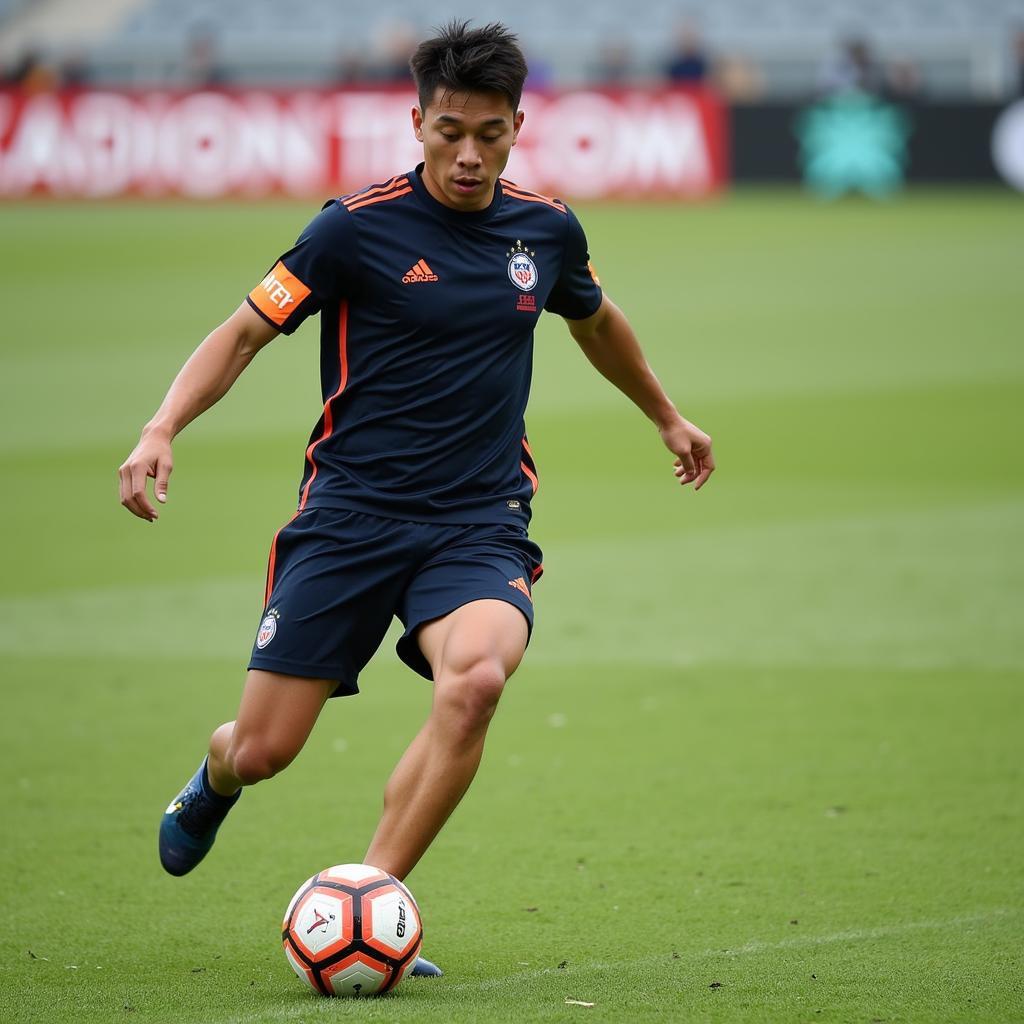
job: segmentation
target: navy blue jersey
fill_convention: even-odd
[[[458,212],[433,199],[421,180],[422,164],[417,170],[328,203],[249,296],[251,306],[277,329],[290,335],[310,314],[320,312],[323,413],[310,438],[299,496],[299,508],[339,508],[419,521],[460,523],[527,522],[538,476],[523,425],[531,378],[534,327],[543,309],[574,320],[595,314],[603,296],[589,263],[586,238],[575,216],[562,202],[539,196],[502,180],[486,210]]]

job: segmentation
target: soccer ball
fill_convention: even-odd
[[[414,966],[422,944],[422,926],[418,907],[406,886],[385,871],[362,863],[331,866],[304,882],[290,902],[284,916],[282,937],[285,955],[297,975],[316,992],[328,996],[380,994],[392,990]]]

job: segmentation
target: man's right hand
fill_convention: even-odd
[[[169,477],[173,468],[171,441],[165,434],[144,430],[141,439],[126,461],[119,468],[120,501],[122,505],[139,518],[152,522],[160,517],[147,496],[147,478],[155,478],[154,493],[157,501],[162,504],[166,502]]]
[[[155,478],[154,494],[160,504],[166,503],[168,481],[172,468],[171,440],[189,423],[223,397],[240,374],[262,348],[280,333],[245,301],[241,303],[230,317],[207,336],[181,369],[156,413],[144,430],[137,446],[119,470],[121,503],[136,516],[151,522],[159,517],[147,494],[147,478]]]

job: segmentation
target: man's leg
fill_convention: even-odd
[[[288,766],[303,747],[325,703],[337,685],[336,681],[290,676],[254,669],[249,671],[236,720],[222,725],[213,734],[210,741],[208,768],[210,783],[219,794],[230,795],[243,786],[250,785],[271,777]]]
[[[219,727],[211,737],[209,754],[193,778],[169,806],[162,819],[159,838],[160,861],[169,873],[181,876],[196,867],[212,846],[219,826],[236,800],[241,787],[267,779],[286,767],[302,749],[323,706],[336,685],[334,681],[287,676],[260,670],[249,670],[237,719]]]
[[[486,732],[505,683],[520,664],[528,639],[527,619],[514,605],[500,600],[480,600],[466,604],[450,614],[421,627],[417,640],[434,676],[434,695],[430,716],[397,765],[386,787],[384,812],[364,860],[402,879],[408,874],[431,843],[468,788],[480,763]]]

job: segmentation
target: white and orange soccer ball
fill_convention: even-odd
[[[285,955],[298,976],[316,992],[328,996],[362,996],[391,991],[411,970],[422,946],[422,924],[418,908],[409,890],[390,874],[366,864],[349,864],[328,867],[302,884],[289,904],[283,920],[283,942]]]

